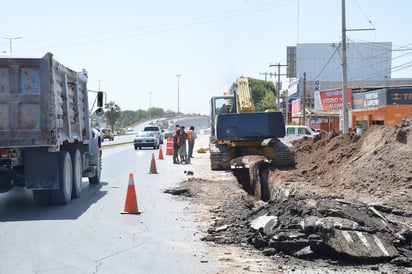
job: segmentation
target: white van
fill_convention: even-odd
[[[316,135],[320,133],[315,131],[309,127],[301,125],[287,125],[285,128],[285,139],[290,141],[293,140],[299,139],[305,137],[313,138]]]

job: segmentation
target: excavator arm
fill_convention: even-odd
[[[248,78],[244,77],[241,77],[237,79],[236,84],[236,89],[235,93],[236,95],[237,111],[238,113],[251,112],[255,112],[255,106],[251,96],[251,92],[249,87]]]

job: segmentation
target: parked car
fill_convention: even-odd
[[[285,139],[289,141],[291,141],[299,139],[305,137],[311,138],[320,133],[315,131],[309,127],[302,125],[287,125],[285,128]]]
[[[144,127],[143,131],[148,131],[155,132],[157,137],[159,138],[160,142],[160,144],[163,144],[164,137],[163,132],[164,132],[163,128],[162,128],[159,126],[148,126]]]
[[[156,132],[152,131],[140,131],[142,132],[138,132],[133,142],[135,151],[139,148],[140,149],[142,149],[142,147],[151,147],[154,149],[158,149],[160,145],[160,141],[158,136],[157,136]]]
[[[115,140],[114,139],[114,134],[111,129],[107,128],[103,128],[102,130],[101,128],[102,138],[102,142],[106,139],[110,140],[111,141]]]

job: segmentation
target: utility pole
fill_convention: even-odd
[[[12,52],[12,40],[20,39],[23,37],[3,37],[1,38],[9,40],[10,46],[10,55]]]
[[[346,23],[345,4],[345,0],[342,0],[342,60],[342,95],[343,103],[342,110],[343,114],[342,129],[343,134],[345,134],[349,133],[348,116],[348,109],[347,78],[347,63],[346,42]]]
[[[265,75],[265,82],[267,82],[267,76],[269,75],[271,77],[275,75],[274,73],[268,72],[264,72],[262,73],[258,73],[261,75]]]
[[[357,29],[346,29],[346,15],[345,0],[342,0],[342,101],[343,101],[341,121],[342,129],[343,134],[349,133],[348,102],[348,96],[347,91],[348,87],[347,74],[347,60],[346,31],[360,31],[375,30],[375,28]]]
[[[98,89],[100,92],[101,88],[101,81],[103,80],[99,79],[96,79],[97,82],[98,80]]]
[[[301,98],[302,112],[302,124],[305,125],[306,125],[306,72],[304,72],[303,81],[303,93]]]
[[[279,63],[275,65],[270,64],[269,67],[277,66],[278,67],[278,71],[277,76],[278,76],[278,80],[276,84],[277,100],[277,106],[279,112],[280,110],[280,93],[281,87],[280,76],[287,76],[287,74],[281,74],[280,72],[280,68],[283,67],[287,67],[287,65],[282,65]]]
[[[181,74],[177,74],[176,76],[178,81],[177,92],[178,92],[177,97],[177,116],[179,112],[179,107],[180,93],[179,95],[180,91],[180,77],[182,76]]]

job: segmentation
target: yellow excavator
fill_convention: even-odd
[[[211,134],[209,142],[211,170],[227,170],[239,168],[248,168],[248,161],[244,161],[245,156],[263,156],[265,162],[272,164],[279,167],[287,167],[295,165],[295,158],[292,148],[278,139],[285,136],[285,126],[282,112],[257,112],[253,102],[249,85],[248,78],[240,76],[232,86],[230,94],[221,96],[215,96],[211,98],[210,104]]]

